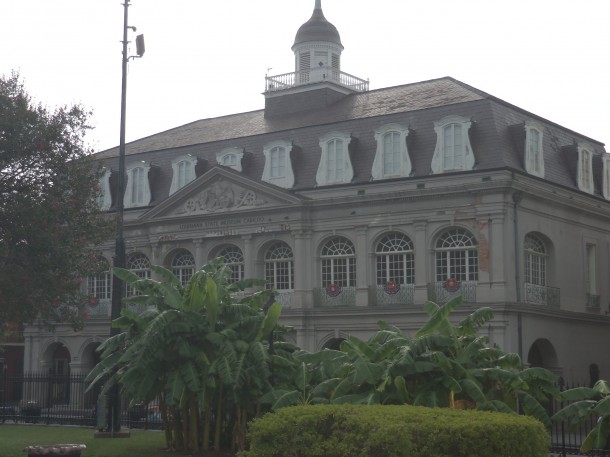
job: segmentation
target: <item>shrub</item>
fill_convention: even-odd
[[[285,408],[255,420],[249,426],[250,451],[239,453],[240,457],[513,457],[547,457],[549,450],[549,437],[543,425],[532,418],[511,414],[475,411],[463,411],[440,408],[428,408],[411,406],[357,405],[317,405]]]

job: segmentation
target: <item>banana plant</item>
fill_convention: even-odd
[[[552,418],[553,421],[560,422],[567,420],[572,427],[593,416],[598,418],[596,425],[589,433],[583,442],[580,449],[581,453],[587,453],[595,449],[605,449],[610,433],[610,382],[603,380],[598,380],[592,388],[584,387],[573,388],[560,393],[559,398],[565,401],[570,401],[571,403],[556,413]]]

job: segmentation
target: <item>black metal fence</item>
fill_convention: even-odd
[[[0,423],[11,422],[73,425],[97,427],[104,418],[98,418],[98,407],[103,417],[104,399],[99,396],[100,388],[86,392],[85,375],[56,375],[48,373],[32,373],[16,376],[3,376],[0,371]],[[573,428],[566,422],[553,424],[551,430],[551,451],[562,456],[578,455],[581,444],[597,422],[598,417],[593,415],[584,422]],[[123,398],[121,425],[131,428],[162,429],[162,424],[158,404],[153,403],[143,404],[128,407],[127,401]],[[552,415],[570,403],[553,400],[549,407]],[[610,445],[606,449],[594,450],[590,455],[610,457]],[[568,389],[576,386],[566,386],[562,388]]]
[[[0,422],[31,423],[73,425],[97,427],[104,422],[104,418],[97,415],[103,416],[105,398],[100,398],[100,387],[86,392],[85,375],[57,375],[50,373],[30,373],[16,376],[4,375],[0,372]],[[127,400],[123,399],[121,424],[130,428],[160,429],[162,425],[157,403],[138,404],[129,408]]]
[[[581,445],[589,433],[596,425],[599,418],[597,415],[591,415],[579,424],[573,425],[566,421],[553,423],[551,429],[551,451],[556,454],[563,457],[571,455],[581,455],[580,449]],[[551,413],[555,413],[572,403],[570,402],[564,402],[554,399],[551,404]],[[607,445],[605,449],[597,449],[592,451],[587,455],[606,457],[610,457],[610,446]],[[581,385],[563,385],[560,380],[560,390],[567,390],[577,387],[584,387]]]

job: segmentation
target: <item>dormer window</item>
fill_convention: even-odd
[[[195,169],[197,162],[197,158],[190,155],[178,157],[172,161],[173,176],[169,194],[171,195],[192,181],[196,178]]]
[[[412,168],[407,147],[406,139],[409,132],[408,128],[397,124],[389,124],[375,131],[375,137],[377,144],[377,149],[372,170],[372,178],[376,180],[388,178],[409,176]]]
[[[124,207],[129,208],[147,206],[150,204],[151,198],[150,184],[148,178],[150,169],[150,165],[143,161],[129,165],[127,169],[127,180],[124,198]]]
[[[445,172],[454,171],[471,170],[474,166],[475,160],[468,133],[472,123],[469,119],[459,116],[448,116],[434,123],[437,136],[437,142],[431,166],[433,174]]]
[[[351,141],[351,135],[346,133],[332,132],[322,137],[319,143],[322,150],[321,158],[316,176],[317,186],[325,185],[347,183],[351,182],[353,175],[353,170],[349,153],[349,145]]]
[[[242,172],[242,160],[244,153],[244,148],[234,148],[227,148],[217,154],[217,163],[221,165],[229,167],[237,171]]]
[[[294,184],[294,174],[291,161],[291,157],[292,143],[287,141],[275,141],[264,146],[265,164],[263,172],[262,180],[283,188],[292,188]]]
[[[594,188],[592,174],[592,149],[587,145],[578,145],[578,161],[577,174],[578,188],[582,191],[593,194]]]
[[[529,174],[543,178],[544,174],[543,138],[542,129],[539,125],[531,122],[526,122],[525,124],[526,138],[524,167]]]
[[[603,163],[603,195],[606,200],[610,200],[610,154],[604,154]]]
[[[99,180],[98,184],[99,188],[98,189],[97,202],[99,206],[100,210],[105,211],[109,210],[111,206],[112,200],[111,195],[110,182],[111,170],[106,168],[105,167],[103,173]]]

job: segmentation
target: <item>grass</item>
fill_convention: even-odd
[[[172,457],[182,455],[164,450],[165,440],[162,432],[154,431],[132,430],[130,438],[100,439],[94,438],[95,429],[91,428],[83,428],[58,426],[17,425],[9,424],[0,424],[0,457],[23,457],[28,455],[22,450],[29,445],[74,444],[85,444],[88,448],[82,452],[82,457]]]

